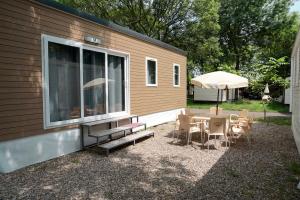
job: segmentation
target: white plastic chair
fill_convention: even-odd
[[[192,123],[191,121],[191,117],[187,115],[182,114],[178,115],[178,119],[175,125],[175,128],[173,134],[173,139],[175,136],[175,132],[177,132],[177,142],[179,139],[179,135],[183,133],[187,134],[186,135],[187,143],[188,145],[191,140],[191,137],[192,133],[196,132],[200,132],[200,128],[197,125],[197,123]]]
[[[242,109],[239,114],[240,119],[241,118],[246,118],[244,119],[248,118],[249,112],[247,109]]]
[[[205,131],[207,133],[208,137],[208,143],[209,141],[211,136],[215,136],[215,145],[216,143],[216,137],[219,136],[223,136],[226,142],[226,148],[227,146],[227,141],[228,143],[226,132],[226,118],[211,117],[210,121],[209,122],[209,129]],[[209,144],[208,146],[208,151],[209,149]]]
[[[243,135],[246,136],[249,145],[250,143],[251,145],[251,136],[250,132],[252,127],[253,119],[250,117],[246,118],[248,119],[242,118],[240,118],[237,123],[232,123],[230,126],[230,133],[229,133],[231,138],[238,138]]]

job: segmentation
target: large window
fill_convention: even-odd
[[[67,46],[51,42],[50,41],[48,45],[49,71],[49,96],[50,118],[50,122],[62,121],[76,118],[80,118],[80,104],[81,106],[80,97],[80,66],[79,55],[80,49],[76,47]]]
[[[83,79],[84,101],[84,116],[91,116],[105,114],[106,112],[106,90],[105,67],[105,54],[103,53],[83,49]]]
[[[173,83],[174,87],[179,87],[180,85],[180,66],[177,64],[173,64]]]
[[[109,89],[108,98],[108,106],[109,112],[117,112],[124,111],[125,109],[125,85],[124,70],[125,72],[124,63],[124,59],[125,58],[116,56],[110,55],[108,57],[108,91]]]
[[[157,86],[157,59],[151,58],[146,57],[146,85],[149,86]]]
[[[110,117],[123,115],[128,113],[127,104],[128,91],[126,91],[127,77],[127,54],[126,54],[89,46],[76,42],[50,36],[43,35],[43,62],[44,98],[44,115],[45,127],[52,127],[74,123],[93,120],[98,120]]]

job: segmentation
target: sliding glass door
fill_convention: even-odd
[[[124,57],[121,57],[112,55],[108,55],[108,91],[109,89],[108,98],[108,107],[109,113],[125,111],[125,76],[124,61]]]
[[[49,100],[50,122],[62,121],[67,120],[79,118],[81,117],[80,107],[81,103],[80,96],[80,71],[79,48],[59,44],[51,42],[49,42],[49,78]]]
[[[105,55],[104,53],[92,51],[84,49],[83,52],[83,74],[84,108],[84,116],[92,116],[104,114],[106,113],[106,95],[105,62]]]
[[[44,72],[45,90],[44,94],[45,118],[45,127],[52,127],[74,123],[93,120],[99,120],[111,117],[123,115],[128,113],[127,104],[128,91],[126,91],[127,77],[127,56],[108,50],[102,49],[95,47],[88,47],[80,43],[50,36],[44,36],[43,42],[44,50]]]

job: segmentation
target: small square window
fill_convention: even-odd
[[[149,86],[157,86],[157,60],[152,58],[146,58],[146,85]]]
[[[173,86],[175,87],[179,87],[180,85],[180,65],[176,64],[173,64]]]

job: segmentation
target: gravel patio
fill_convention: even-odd
[[[255,123],[252,130],[253,138],[251,147],[243,137],[234,145],[229,148],[222,147],[217,150],[201,149],[195,135],[193,145],[188,146],[172,142],[172,132],[175,123],[167,123],[154,128],[157,132],[154,138],[147,139],[133,146],[129,146],[115,151],[108,157],[85,151],[75,153],[25,168],[9,174],[0,174],[0,199],[139,199],[300,199],[300,190],[295,189],[299,175],[294,174],[290,166],[300,163],[300,159],[296,149],[291,130],[288,126],[267,125],[262,123]]]

